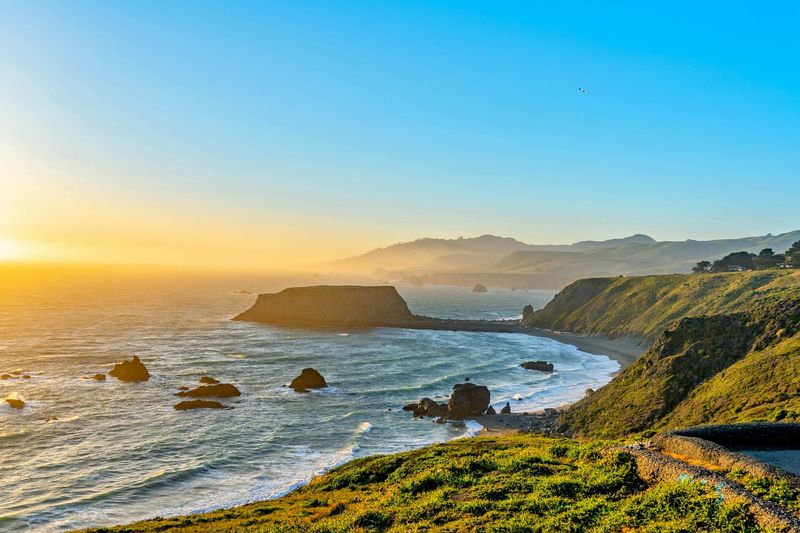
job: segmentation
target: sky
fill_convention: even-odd
[[[533,243],[562,243],[646,233],[659,240],[707,239],[783,232],[800,228],[800,41],[796,38],[800,9],[796,2],[589,2],[353,1],[331,2],[5,1],[0,11],[0,259],[275,268],[312,264],[419,237],[455,237],[493,233]]]

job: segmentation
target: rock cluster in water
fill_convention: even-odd
[[[447,404],[441,404],[429,398],[423,398],[420,402],[404,405],[403,410],[412,412],[416,418],[426,416],[437,417],[438,421],[443,422],[448,419],[459,420],[473,416],[484,414],[490,406],[490,393],[487,387],[470,383],[463,383],[454,385],[452,394]]]
[[[140,382],[149,380],[150,374],[145,366],[137,356],[135,356],[129,361],[125,361],[115,364],[114,368],[108,372],[108,374],[122,381],[133,382]]]

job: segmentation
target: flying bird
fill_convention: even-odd
[[[581,94],[587,94],[587,90],[583,88],[579,87],[578,90]]]

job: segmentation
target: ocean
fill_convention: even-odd
[[[313,276],[116,276],[0,283],[0,374],[18,371],[31,377],[0,380],[0,398],[22,398],[27,406],[17,411],[4,402],[0,407],[0,531],[57,531],[118,524],[152,517],[201,512],[280,496],[335,466],[356,457],[401,451],[473,434],[480,427],[415,420],[400,407],[426,396],[443,401],[464,378],[489,387],[496,408],[510,401],[515,412],[563,405],[581,398],[587,388],[599,388],[620,368],[617,362],[550,339],[518,334],[382,329],[299,329],[233,321],[229,318],[252,305],[256,292],[269,292],[293,285],[340,283],[342,279]],[[496,319],[518,317],[526,303],[539,308],[552,298],[553,292],[495,290],[475,295],[466,287],[397,287],[413,312],[435,317]],[[177,386],[195,386],[204,374],[236,385],[242,392],[228,410],[175,411]],[[92,381],[89,377],[137,354],[153,374],[149,382]],[[318,369],[331,385],[326,389],[301,395],[284,386],[306,366]],[[554,362],[556,372],[546,374],[519,368],[521,362],[538,359]]]

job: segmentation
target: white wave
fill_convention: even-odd
[[[473,420],[464,420],[465,433],[452,440],[472,437],[476,436],[476,435],[485,428],[477,422]]]
[[[342,337],[346,337],[350,335],[349,333],[339,333],[338,336]]]
[[[363,422],[358,426],[357,431],[359,433],[367,433],[372,430],[373,425],[369,422]]]

